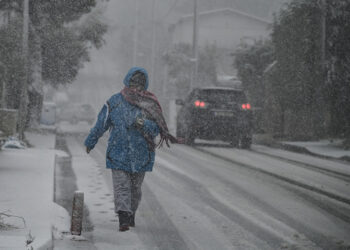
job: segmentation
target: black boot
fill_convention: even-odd
[[[125,231],[129,230],[129,213],[125,211],[118,211],[119,221],[119,231]]]
[[[131,227],[135,227],[135,213],[131,214],[130,213],[129,220],[129,226]]]

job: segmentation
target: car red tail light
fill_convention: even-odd
[[[205,102],[198,100],[197,99],[194,103],[196,107],[204,108],[206,106]]]
[[[251,109],[251,105],[249,103],[245,104],[242,104],[241,108],[242,106],[242,109],[246,110],[246,109],[250,110]]]

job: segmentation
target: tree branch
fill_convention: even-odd
[[[10,210],[6,210],[8,211],[0,212],[0,217],[3,216],[9,217],[13,217],[22,219],[24,226],[24,228],[28,227],[26,225],[25,219],[23,217],[9,214],[6,213],[11,211]]]

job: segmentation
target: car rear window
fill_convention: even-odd
[[[246,97],[244,93],[245,92],[235,90],[221,89],[206,89],[204,90],[199,90],[197,93],[196,97],[208,102],[213,103],[219,102],[224,103],[245,103],[246,101]]]

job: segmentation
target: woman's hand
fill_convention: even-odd
[[[144,124],[144,119],[140,118],[142,117],[137,117],[135,121],[135,126],[138,128],[142,128]]]

